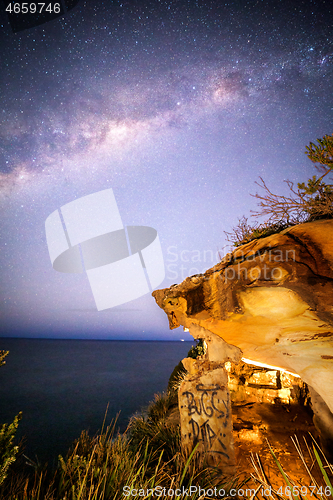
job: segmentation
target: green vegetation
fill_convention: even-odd
[[[176,395],[179,387],[187,372],[183,365],[181,361],[176,365],[169,379],[168,386],[168,392],[172,394]],[[191,347],[186,357],[190,357],[194,359],[205,354],[206,349],[204,339],[199,339],[196,345]]]
[[[6,362],[5,363],[4,358],[8,355],[9,351],[0,350],[0,366],[4,365]]]
[[[16,456],[19,450],[19,446],[14,445],[13,443],[19,420],[21,419],[21,413],[16,416],[11,424],[4,424],[0,426],[0,485],[4,482],[7,476],[9,467],[16,460]],[[4,358],[8,355],[9,351],[0,350],[0,366],[3,366],[5,363]]]
[[[127,495],[130,499],[145,498],[153,498],[152,489],[157,488],[161,498],[167,498],[168,494],[160,495],[163,488],[176,490],[184,488],[187,493],[173,497],[197,500],[200,493],[190,493],[189,488],[196,485],[202,488],[215,487],[227,491],[236,485],[238,479],[227,480],[221,471],[207,466],[195,450],[189,456],[182,452],[180,445],[180,432],[179,423],[170,419],[170,412],[175,404],[174,397],[167,393],[156,396],[155,400],[143,414],[133,417],[126,432],[121,435],[115,433],[115,422],[95,437],[91,437],[84,431],[65,457],[59,456],[57,471],[52,473],[45,467],[28,468],[22,459],[10,472],[5,482],[0,488],[0,499],[5,500],[95,500],[124,499]]]
[[[179,418],[177,412],[177,394],[173,391],[155,396],[155,400],[146,410],[132,418],[126,432],[121,435],[115,432],[116,421],[104,430],[104,423],[100,433],[93,438],[84,430],[65,457],[59,456],[57,470],[51,471],[46,467],[28,461],[20,452],[17,459],[7,470],[7,476],[0,487],[0,499],[5,500],[104,500],[168,498],[194,500],[212,498],[212,490],[223,491],[223,495],[213,495],[213,498],[239,498],[235,491],[243,490],[242,497],[249,500],[266,498],[262,494],[263,489],[271,488],[272,497],[296,500],[319,499],[328,500],[333,494],[332,484],[333,468],[328,462],[313,439],[312,450],[306,442],[307,458],[295,437],[294,441],[299,457],[298,470],[303,467],[302,478],[296,480],[291,478],[290,471],[285,471],[271,446],[270,451],[277,468],[273,475],[274,479],[280,472],[279,487],[271,483],[259,457],[252,455],[252,473],[239,473],[231,478],[224,475],[222,470],[207,465],[203,457],[199,455],[195,448],[189,456],[181,448]],[[171,490],[178,493],[173,495],[167,492]],[[304,481],[307,472],[309,481]]]
[[[296,449],[298,458],[297,469],[303,469],[303,477],[295,480],[291,476],[290,471],[284,469],[281,463],[273,449],[269,443],[267,443],[272,457],[276,467],[275,485],[271,483],[263,467],[259,455],[251,457],[254,472],[253,477],[261,490],[263,489],[270,492],[270,497],[291,500],[305,500],[314,499],[329,500],[333,495],[333,488],[332,484],[333,476],[333,466],[328,461],[314,438],[310,435],[312,441],[311,447],[304,438],[304,444],[305,452],[302,448],[296,436],[290,437]],[[276,479],[281,482],[276,485]],[[280,473],[280,477],[276,474]],[[256,496],[253,498],[260,498]]]
[[[244,217],[240,219],[237,226],[233,228],[231,233],[226,233],[228,240],[237,247],[254,239],[265,237],[297,224],[323,219],[333,219],[333,184],[325,183],[323,179],[333,170],[333,135],[326,135],[321,139],[317,139],[317,145],[311,142],[306,148],[305,153],[312,162],[321,175],[311,177],[306,183],[302,182],[297,184],[297,189],[290,180],[285,181],[289,188],[290,196],[275,195],[267,186],[262,178],[256,184],[263,190],[263,194],[256,193],[254,197],[259,200],[259,210],[253,213],[253,217],[264,217],[265,221],[261,223],[248,224],[248,219]]]
[[[194,346],[192,346],[187,355],[189,357],[196,359],[196,358],[204,355],[206,351],[206,347],[205,342],[203,339],[199,339],[196,345]]]
[[[116,421],[104,430],[104,423],[101,433],[93,438],[84,430],[65,456],[59,456],[57,470],[51,471],[47,466],[34,463],[25,457],[22,449],[17,446],[13,447],[13,440],[19,417],[9,426],[3,426],[4,436],[7,440],[0,452],[0,462],[6,465],[3,481],[0,485],[0,499],[5,500],[92,500],[121,499],[126,498],[125,493],[131,498],[152,498],[152,489],[158,487],[157,493],[161,496],[162,488],[175,490],[184,488],[186,494],[178,495],[178,498],[190,498],[194,500],[200,497],[199,492],[188,491],[190,487],[198,486],[202,488],[217,487],[226,491],[238,484],[238,478],[227,479],[221,470],[208,466],[195,450],[188,456],[181,448],[177,390],[175,387],[164,394],[157,394],[154,401],[142,412],[133,416],[125,433],[121,435],[115,432]],[[203,340],[189,350],[190,357],[196,357],[204,353]],[[15,450],[15,455],[8,453],[8,450]],[[182,376],[187,372],[182,366]]]
[[[255,239],[263,238],[279,232],[293,225],[289,223],[277,223],[273,224],[266,222],[261,224],[257,223],[251,224],[248,223],[248,218],[244,216],[238,221],[237,226],[233,227],[231,233],[225,231],[228,241],[232,242],[235,247],[237,247],[247,243]]]
[[[115,422],[95,437],[91,437],[84,431],[65,457],[59,456],[57,471],[51,473],[46,466],[29,469],[21,456],[0,488],[0,499],[5,500],[119,500],[127,497],[131,499],[165,498],[201,500],[212,498],[211,489],[224,490],[223,499],[240,498],[234,492],[242,489],[242,497],[249,500],[266,498],[261,491],[269,489],[272,499],[305,500],[309,499],[328,500],[332,495],[333,466],[328,463],[316,442],[312,437],[312,447],[305,442],[305,451],[303,451],[296,437],[292,438],[298,454],[297,471],[303,468],[302,477],[294,479],[291,471],[285,470],[272,447],[268,444],[276,471],[272,470],[271,464],[266,471],[259,457],[252,454],[252,473],[243,474],[239,473],[232,478],[223,475],[223,471],[207,465],[195,450],[188,456],[181,450],[179,425],[173,417],[174,399],[167,393],[156,397],[143,414],[133,417],[126,432],[122,435],[115,433]],[[169,490],[179,490],[182,494],[168,495]],[[199,487],[209,493],[205,495],[199,494]],[[269,481],[268,472],[274,480]]]
[[[15,447],[13,443],[19,420],[21,419],[21,413],[19,413],[11,424],[3,424],[0,428],[0,485],[3,483],[7,476],[9,466],[16,460],[16,456],[19,450],[19,446],[15,445]]]

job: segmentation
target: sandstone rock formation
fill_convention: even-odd
[[[326,429],[322,434],[332,440],[333,433],[333,220],[324,220],[295,226],[265,238],[255,240],[238,248],[215,266],[204,273],[186,278],[181,284],[153,292],[156,302],[168,314],[170,329],[176,328],[181,325],[189,329],[194,338],[202,338],[211,344],[210,351],[218,360],[220,345],[216,338],[222,339],[227,343],[231,360],[236,348],[240,349],[243,358],[270,365],[298,374],[311,388],[311,396],[315,405],[320,405],[320,425]]]
[[[228,385],[232,402],[237,405],[243,403],[244,401],[271,404],[294,405],[307,407],[310,399],[308,387],[298,376],[287,372],[242,362],[238,364],[227,362],[226,367],[228,374]]]

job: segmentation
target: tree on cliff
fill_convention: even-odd
[[[264,190],[263,194],[257,193],[253,196],[259,200],[259,211],[253,212],[253,216],[266,218],[265,223],[250,225],[246,216],[239,220],[239,224],[234,228],[232,233],[226,233],[229,240],[238,246],[258,237],[263,237],[295,224],[322,219],[333,219],[333,184],[328,184],[323,180],[333,169],[333,135],[326,135],[321,139],[317,139],[317,145],[311,142],[306,148],[305,153],[320,173],[319,178],[315,175],[306,182],[298,183],[295,189],[294,183],[288,180],[286,181],[290,192],[289,196],[278,195],[273,193],[262,178],[256,184]]]
[[[317,170],[321,173],[320,177],[314,176],[308,180],[307,184],[298,182],[297,191],[291,181],[284,181],[288,184],[290,191],[290,197],[273,194],[261,178],[261,184],[256,183],[265,190],[263,195],[258,193],[254,195],[259,201],[260,210],[254,213],[255,216],[268,216],[267,223],[273,223],[281,222],[289,224],[293,224],[323,218],[333,218],[333,184],[327,184],[323,181],[324,177],[333,170],[333,136],[326,135],[321,139],[317,139],[318,144],[311,143],[306,148],[305,153],[314,164]]]

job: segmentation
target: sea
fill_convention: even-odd
[[[117,417],[116,425],[118,432],[124,432],[132,415],[142,410],[154,399],[154,395],[166,390],[169,378],[174,368],[187,354],[194,342],[168,341],[71,340],[57,339],[34,339],[0,338],[0,350],[9,350],[5,365],[0,368],[0,423],[11,423],[15,415],[22,411],[22,416],[17,433],[17,440],[24,439],[24,454],[35,463],[56,465],[58,454],[65,455],[74,440],[78,438],[82,430],[87,430],[93,437],[102,427],[104,419],[107,426]]]

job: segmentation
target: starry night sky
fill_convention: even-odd
[[[329,1],[262,0],[252,1],[115,1],[85,0],[64,16],[46,24],[13,34],[3,7],[0,16],[0,85],[1,273],[1,336],[149,339],[191,339],[180,328],[170,333],[166,316],[149,295],[115,308],[97,312],[86,275],[61,274],[53,270],[47,248],[44,225],[46,217],[63,204],[109,187],[113,189],[124,225],[148,225],[158,230],[164,257],[167,276],[159,289],[181,282],[186,276],[204,271],[218,262],[218,252],[224,254],[229,250],[224,231],[230,231],[240,218],[256,208],[256,200],[249,194],[258,191],[255,181],[261,176],[275,193],[287,194],[286,178],[296,182],[305,181],[317,172],[304,153],[308,143],[332,132],[333,7]]]

